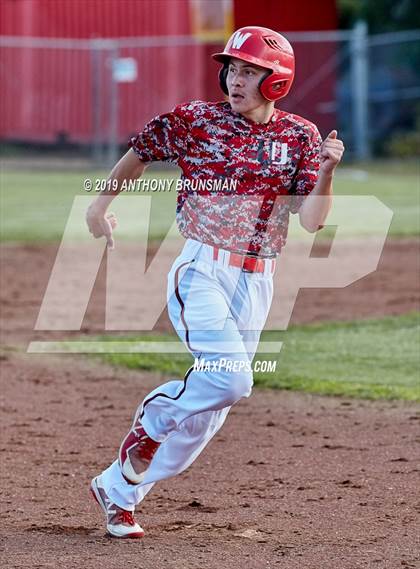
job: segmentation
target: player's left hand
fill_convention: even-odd
[[[337,138],[337,130],[332,130],[328,135],[326,139],[322,142],[320,152],[320,170],[327,174],[332,174],[335,168],[341,160],[344,150],[343,142]]]

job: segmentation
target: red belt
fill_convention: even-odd
[[[231,252],[227,252],[229,256],[228,261],[228,265],[242,269],[242,271],[252,273],[264,273],[266,265],[266,263],[271,263],[271,273],[274,273],[275,265],[275,258],[267,258],[267,259]],[[217,261],[219,257],[219,253],[220,249],[214,246],[213,247],[213,260]]]

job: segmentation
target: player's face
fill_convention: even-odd
[[[266,122],[270,117],[273,110],[274,104],[266,100],[261,94],[259,90],[259,84],[263,77],[267,74],[267,70],[263,68],[232,57],[229,63],[227,78],[226,82],[229,94],[229,101],[233,110],[257,122]]]

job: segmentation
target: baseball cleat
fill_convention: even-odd
[[[111,536],[121,538],[142,538],[144,535],[144,530],[135,521],[133,517],[133,512],[122,509],[110,500],[101,484],[100,475],[92,480],[90,490],[93,497],[105,514],[107,531]]]
[[[149,437],[141,424],[137,415],[131,429],[124,439],[119,450],[119,464],[123,475],[127,481],[134,484],[138,484],[142,482],[146,472],[160,444]]]

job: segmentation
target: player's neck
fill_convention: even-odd
[[[274,102],[268,102],[252,110],[241,113],[244,117],[256,123],[263,123],[261,124],[267,123],[271,120],[274,110]]]

